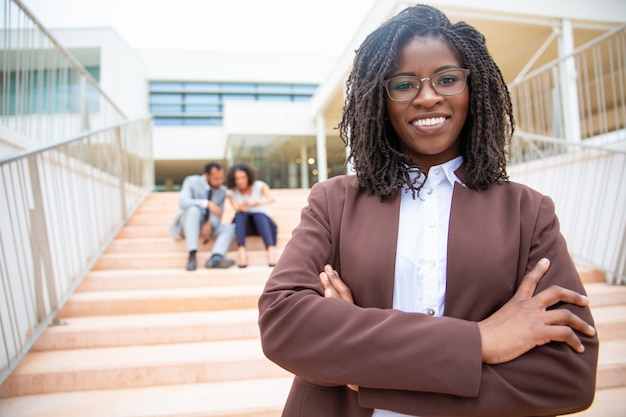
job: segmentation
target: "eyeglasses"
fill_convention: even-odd
[[[428,80],[431,86],[436,93],[442,96],[450,96],[460,94],[466,89],[467,79],[470,73],[470,69],[453,69],[451,70],[445,70],[434,74],[427,78],[422,78],[414,76],[409,76],[401,75],[385,80],[385,88],[389,97],[392,101],[401,102],[411,101],[417,97],[424,81]]]

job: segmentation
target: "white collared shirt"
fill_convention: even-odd
[[[460,156],[443,164],[431,167],[425,183],[418,196],[414,198],[407,186],[403,189],[401,198],[393,295],[393,309],[426,314],[436,317],[443,316],[446,287],[447,247],[448,229],[454,183],[462,181],[453,173],[463,163],[463,158]],[[376,409],[371,417],[403,417],[408,416],[385,410]],[[420,175],[416,170],[414,176]]]

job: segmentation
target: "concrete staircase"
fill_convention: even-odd
[[[153,193],[131,218],[60,312],[61,324],[47,329],[24,359],[0,388],[0,417],[155,417],[159,416],[202,417],[279,417],[291,382],[291,375],[263,357],[259,341],[256,304],[259,294],[270,272],[261,240],[256,237],[248,237],[249,267],[244,269],[208,270],[202,267],[192,272],[185,271],[187,256],[184,242],[173,240],[165,233],[177,209],[178,193]],[[602,345],[596,402],[591,409],[578,415],[588,417],[626,417],[626,287],[608,287],[594,271],[580,269],[590,295]],[[278,202],[272,206],[272,213],[279,226],[279,250],[287,242],[305,204],[308,190],[272,190]],[[210,244],[200,248],[198,262],[203,264],[210,254]],[[228,207],[224,219],[231,219],[233,214]],[[228,256],[235,258],[235,246]]]

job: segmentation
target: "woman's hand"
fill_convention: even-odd
[[[594,328],[570,311],[563,308],[548,310],[549,307],[561,302],[583,307],[588,305],[589,301],[587,297],[574,291],[557,286],[552,286],[533,296],[538,283],[549,267],[549,260],[544,258],[538,262],[536,266],[524,276],[520,285],[513,297],[494,314],[478,323],[482,341],[483,363],[496,364],[505,362],[515,359],[533,348],[552,342],[563,342],[570,346],[573,350],[580,353],[584,352],[584,346],[575,331],[578,331],[587,336],[593,336],[595,332]]]
[[[353,304],[354,302],[350,289],[340,278],[336,270],[333,269],[331,265],[325,265],[324,270],[319,275],[324,291],[324,298],[340,298]],[[354,391],[359,391],[358,385],[351,384],[347,384],[348,388]]]
[[[319,275],[324,291],[325,298],[340,298],[353,304],[354,302],[350,289],[340,278],[337,271],[333,269],[331,265],[325,265],[324,270]]]

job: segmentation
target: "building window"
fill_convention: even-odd
[[[283,101],[296,102],[309,101],[316,90],[317,85],[307,84],[248,83],[185,82],[151,82],[149,95],[150,111],[153,115],[156,126],[221,126],[223,122],[223,113],[224,103],[229,100],[246,101]]]

